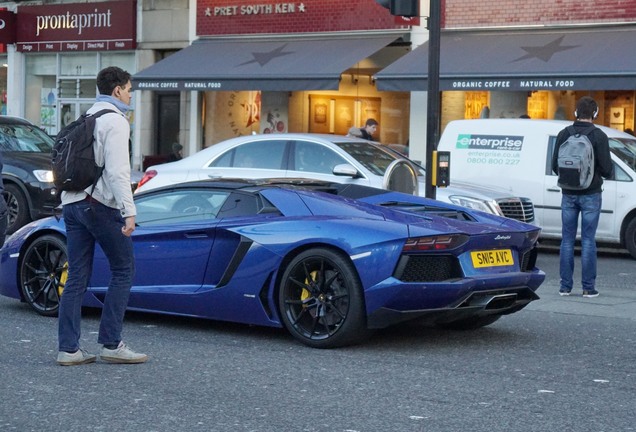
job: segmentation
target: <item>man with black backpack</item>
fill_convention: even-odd
[[[601,211],[603,178],[611,177],[613,170],[607,134],[592,124],[599,112],[599,106],[593,98],[586,96],[578,99],[574,115],[576,119],[572,126],[565,128],[558,134],[552,159],[552,169],[559,177],[558,183],[562,191],[562,237],[560,249],[560,295],[569,296],[573,287],[574,247],[578,226],[579,214],[581,218],[581,257],[583,297],[592,298],[600,295],[595,287],[597,271],[597,254],[595,236]]]
[[[96,102],[86,113],[92,115],[102,112],[101,116],[95,119],[92,137],[95,164],[102,168],[95,174],[96,180],[89,182],[89,186],[64,188],[61,195],[67,236],[68,276],[60,301],[58,326],[59,348],[57,363],[66,366],[93,363],[97,357],[80,348],[81,305],[91,275],[96,241],[100,245],[110,264],[111,278],[104,301],[97,342],[103,346],[99,357],[104,361],[114,363],[144,363],[148,357],[144,354],[134,352],[123,343],[121,335],[125,310],[128,303],[134,270],[133,244],[130,237],[135,228],[136,210],[130,185],[130,166],[128,146],[131,125],[125,115],[128,110],[131,99],[131,74],[117,67],[107,67],[99,72],[97,79],[98,96]],[[68,184],[74,184],[73,174],[69,174]]]

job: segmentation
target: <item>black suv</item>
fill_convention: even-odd
[[[4,184],[4,195],[8,209],[8,221],[7,234],[12,233],[30,221],[53,214],[55,209],[60,203],[53,182],[53,176],[51,170],[51,152],[54,140],[41,129],[24,119],[8,116],[0,116],[0,150],[3,155],[3,163],[2,176]]]

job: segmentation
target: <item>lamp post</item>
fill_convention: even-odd
[[[427,20],[427,28],[429,32],[428,50],[427,111],[426,156],[426,174],[425,197],[436,199],[436,187],[433,183],[433,154],[437,149],[439,137],[441,100],[439,89],[441,13],[441,0],[429,0],[429,16]],[[419,0],[375,0],[378,4],[389,9],[392,15],[407,16],[419,16]]]
[[[426,158],[426,176],[425,197],[435,199],[436,197],[436,188],[432,181],[433,165],[433,153],[437,148],[439,138],[441,101],[439,89],[440,59],[440,38],[441,16],[441,1],[435,0],[431,0],[429,16],[427,20],[427,27],[429,31],[428,51],[427,110]]]

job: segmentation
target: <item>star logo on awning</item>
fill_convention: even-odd
[[[525,47],[519,47],[528,53],[524,55],[512,61],[512,62],[516,62],[535,58],[548,63],[554,54],[564,51],[579,47],[581,45],[560,45],[566,35],[564,35],[549,43],[543,46]]]
[[[265,65],[274,59],[280,57],[295,53],[293,52],[284,51],[284,49],[287,45],[287,43],[277,48],[268,52],[252,52],[253,59],[238,65],[239,66],[247,65],[248,64],[257,63],[261,66]]]

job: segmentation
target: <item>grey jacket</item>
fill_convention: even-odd
[[[136,210],[133,199],[130,178],[131,173],[129,150],[130,125],[126,117],[113,104],[106,102],[96,102],[86,113],[92,114],[103,109],[110,109],[116,111],[115,113],[107,113],[97,119],[94,134],[95,139],[94,146],[96,163],[104,167],[103,174],[99,179],[92,194],[93,198],[106,206],[120,210],[123,217],[136,216]],[[64,205],[83,200],[91,190],[91,185],[83,191],[79,192],[63,191],[61,195],[62,205]]]

